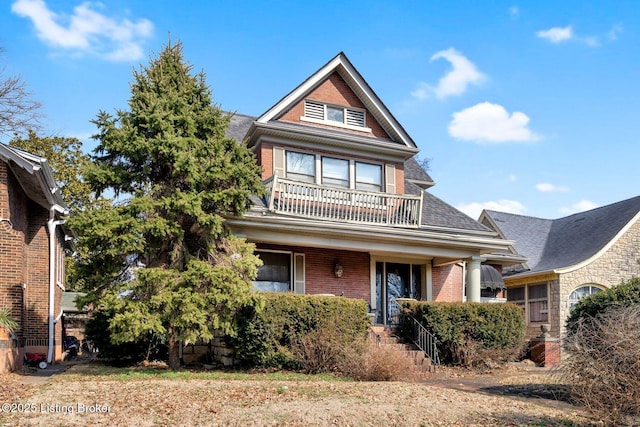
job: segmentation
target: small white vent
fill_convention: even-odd
[[[309,101],[311,100],[305,100],[304,113],[305,117],[320,120],[325,120],[324,113],[324,104],[319,102]]]
[[[365,118],[365,112],[358,110],[346,109],[346,124],[348,125],[360,127],[366,127]]]

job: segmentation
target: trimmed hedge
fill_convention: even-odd
[[[576,330],[581,319],[594,318],[610,309],[626,307],[640,303],[640,278],[633,278],[629,280],[611,288],[582,298],[573,308],[570,315],[566,321],[566,326],[568,335],[573,334]]]
[[[370,322],[365,301],[340,297],[335,297],[274,293],[263,293],[264,307],[261,311],[246,307],[237,314],[238,333],[236,337],[227,337],[228,343],[234,350],[234,357],[239,366],[252,367],[272,367],[290,369],[299,369],[301,361],[292,348],[299,344],[302,337],[324,328],[332,328],[332,337],[347,345],[367,336]]]
[[[462,303],[421,302],[405,304],[406,309],[428,330],[437,337],[441,360],[444,363],[470,366],[482,361],[483,357],[490,352],[491,359],[506,360],[519,354],[524,346],[526,331],[525,320],[523,310],[514,304]]]

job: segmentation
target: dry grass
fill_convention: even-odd
[[[136,375],[130,369],[126,375],[117,369],[104,370],[92,364],[74,366],[64,373],[52,377],[48,384],[32,389],[21,401],[36,404],[39,411],[31,413],[0,413],[0,425],[43,426],[193,426],[331,426],[433,426],[437,425],[458,426],[505,426],[586,426],[593,425],[576,411],[553,407],[541,399],[522,399],[430,386],[426,383],[328,381],[325,376],[317,381],[313,375],[301,382],[299,374],[288,380],[272,379],[262,374],[253,378],[249,375],[240,380],[226,379],[218,373],[186,372],[181,375],[162,375],[162,369],[140,369]],[[108,413],[78,413],[78,404],[108,406]],[[40,409],[55,408],[56,403],[60,407],[74,408],[74,413]]]

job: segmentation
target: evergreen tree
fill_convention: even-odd
[[[83,171],[89,162],[89,158],[82,150],[82,142],[76,138],[62,137],[38,137],[33,130],[29,130],[26,138],[22,138],[16,135],[10,142],[10,146],[19,148],[33,154],[46,158],[52,170],[55,179],[60,188],[64,200],[71,212],[81,211],[93,201],[91,188],[83,179]]]
[[[55,179],[60,188],[63,198],[69,209],[71,215],[85,210],[91,204],[104,202],[104,200],[95,200],[90,186],[83,179],[84,170],[90,162],[89,156],[82,151],[82,142],[76,138],[62,137],[38,137],[33,130],[29,130],[26,138],[21,138],[16,134],[10,142],[10,146],[18,148],[47,159]],[[71,291],[77,290],[78,278],[76,268],[76,256],[69,256],[65,258],[66,271],[65,289]]]
[[[260,169],[246,145],[226,136],[230,117],[213,104],[210,89],[206,86],[204,73],[191,74],[192,67],[183,58],[182,45],[178,43],[167,47],[145,67],[134,73],[128,111],[117,111],[115,117],[101,110],[94,122],[99,129],[92,163],[85,177],[97,194],[110,189],[119,200],[109,206],[87,210],[71,222],[80,236],[79,245],[84,249],[82,264],[84,284],[97,306],[116,312],[109,325],[113,343],[129,342],[146,335],[163,336],[169,348],[169,368],[179,368],[179,341],[211,340],[215,329],[234,334],[233,315],[238,308],[260,304],[251,287],[259,264],[252,245],[232,235],[225,225],[225,217],[242,215],[250,206],[250,195],[263,195]]]

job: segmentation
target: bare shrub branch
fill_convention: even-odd
[[[640,304],[626,307],[611,309],[596,317],[581,318],[573,334],[569,336],[566,345],[569,355],[563,363],[564,380],[572,397],[591,411],[607,425],[640,425],[640,348]]]
[[[41,104],[33,99],[31,94],[26,88],[24,81],[18,76],[5,76],[5,67],[0,65],[0,134],[26,133],[28,129],[37,130],[40,128],[41,109]],[[0,46],[0,54],[4,51]]]

